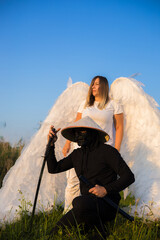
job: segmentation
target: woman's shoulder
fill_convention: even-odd
[[[113,99],[109,99],[106,105],[105,104],[105,109],[110,108],[114,108],[114,100]]]
[[[86,100],[83,100],[80,105],[80,106],[84,106],[86,102]]]
[[[115,104],[119,104],[116,100],[112,99],[109,99],[108,104],[114,105]]]
[[[114,99],[110,99],[107,105],[108,105],[108,107],[113,109],[114,110],[114,114],[116,114],[123,113],[123,109],[121,104],[115,100]]]
[[[87,101],[83,100],[80,105],[77,112],[82,113],[85,105],[85,102]]]

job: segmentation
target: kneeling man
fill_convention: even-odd
[[[88,187],[84,182],[80,182],[80,186],[81,196],[75,198],[72,203],[73,207],[70,211],[63,216],[57,224],[55,230],[60,227],[64,228],[65,227],[77,226],[77,224],[84,224],[87,230],[94,226],[101,232],[103,237],[105,236],[103,225],[104,222],[113,220],[116,215],[116,210],[104,201],[103,202],[103,197],[107,195],[110,199],[118,205],[120,200],[120,192],[134,182],[134,175],[123,159],[118,151],[110,145],[104,144],[109,137],[107,133],[102,130],[91,118],[86,117],[61,130],[61,134],[67,139],[74,142],[77,142],[80,147],[76,149],[68,156],[57,162],[54,150],[54,143],[51,147],[47,159],[47,164],[49,173],[59,173],[74,168],[78,177],[82,175],[95,187],[88,189]],[[56,141],[56,134],[52,130],[52,125],[48,137],[53,137],[54,141]]]

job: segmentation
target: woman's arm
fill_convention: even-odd
[[[70,147],[71,141],[67,140],[63,148],[62,152],[64,156],[65,158],[66,156],[70,150]],[[75,122],[81,119],[82,117],[82,113],[80,113],[78,112],[76,117]]]
[[[121,114],[115,114],[114,117],[114,124],[116,132],[115,139],[115,147],[119,152],[120,150],[121,144],[123,137],[123,113],[119,113]]]

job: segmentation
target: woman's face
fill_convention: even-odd
[[[100,82],[99,78],[96,78],[92,86],[92,94],[94,97],[98,97],[99,95]]]

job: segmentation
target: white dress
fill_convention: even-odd
[[[109,100],[104,109],[102,109],[102,110],[98,108],[98,102],[95,101],[93,106],[84,108],[85,103],[85,99],[81,104],[78,110],[78,113],[82,113],[82,118],[88,116],[94,120],[105,132],[107,132],[110,137],[109,142],[108,140],[107,144],[114,146],[115,142],[115,136],[113,119],[113,115],[123,113],[123,111],[122,106],[115,101],[113,100]],[[67,171],[67,184],[65,192],[65,211],[69,210],[72,206],[71,204],[74,198],[80,195],[79,184],[79,179],[78,179],[74,169],[72,169]],[[76,146],[74,143],[74,147],[76,148]]]

